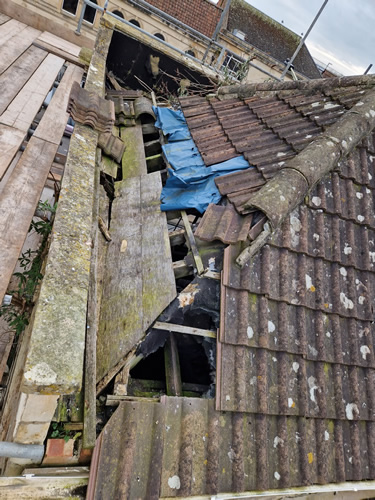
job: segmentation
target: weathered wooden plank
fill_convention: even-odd
[[[11,19],[6,22],[1,24],[0,27],[0,46],[6,44],[8,40],[15,36],[22,31],[27,27],[27,25],[14,19]]]
[[[156,322],[153,326],[154,329],[164,330],[166,331],[186,334],[195,335],[213,338],[217,336],[215,331],[208,330],[196,328],[178,324],[174,324],[162,322]]]
[[[0,123],[12,126],[26,132],[30,126],[35,116],[39,110],[45,98],[53,84],[57,75],[63,64],[64,60],[56,56],[49,54],[17,96],[8,107],[4,113],[0,117]]]
[[[14,269],[39,199],[57,148],[57,146],[37,138],[32,137],[24,153],[12,173],[5,187],[0,200],[0,212],[2,216],[0,222],[0,301],[2,301]]]
[[[2,179],[7,169],[13,160],[23,141],[25,137],[25,132],[19,130],[12,127],[9,127],[0,123],[0,149],[1,153],[0,158],[0,180]]]
[[[40,31],[28,26],[19,33],[18,33],[7,41],[5,44],[0,45],[0,74],[2,74],[24,51],[31,45],[35,38],[39,35]]]
[[[164,347],[165,371],[166,380],[167,396],[182,396],[182,386],[179,356],[177,348],[177,344],[176,339],[174,333],[171,333]]]
[[[78,58],[80,53],[81,47],[68,41],[61,38],[49,32],[44,31],[36,40],[36,42],[44,42],[60,50]]]
[[[120,127],[120,136],[126,146],[125,152],[122,158],[123,179],[127,179],[131,177],[144,175],[147,174],[147,166],[145,158],[145,153],[143,143],[142,129],[140,125],[133,127]]]
[[[5,23],[10,20],[10,16],[9,18],[7,15],[0,13],[0,25],[4,24]]]
[[[1,90],[0,97],[0,116],[6,108],[19,92],[47,55],[47,52],[34,46],[31,46],[0,76],[0,86]]]
[[[186,211],[182,210],[181,213],[185,228],[186,231],[187,241],[193,254],[194,259],[198,274],[201,275],[204,271],[204,267],[195,240]]]
[[[56,55],[65,59],[66,61],[77,65],[83,67],[87,66],[87,64],[83,61],[76,57],[64,51],[53,46],[48,44],[49,43],[42,42],[37,39],[37,40],[33,42],[33,46],[34,46],[41,49],[47,51],[45,52],[50,53]]]
[[[91,233],[93,218],[94,172],[98,132],[86,126],[76,123],[74,132],[71,138],[57,211],[54,223],[52,239],[39,298],[35,311],[35,319],[22,381],[21,388],[24,392],[55,394],[66,394],[80,391],[82,384],[87,314],[87,297],[89,281],[91,250]],[[86,88],[90,91],[95,91],[100,95],[104,95],[105,62],[112,34],[111,29],[101,24],[96,41],[96,49],[87,75]],[[50,345],[52,331],[53,333],[53,350]]]
[[[55,93],[50,103],[43,116],[43,122],[40,123],[35,132],[33,137],[37,137],[59,145],[69,116],[66,110],[72,85],[75,81],[80,83],[83,75],[83,69],[74,65],[70,64],[67,68],[61,81],[58,87],[59,92]]]
[[[111,230],[112,241],[108,248],[97,349],[97,380],[101,380],[143,337],[151,324],[176,295],[175,283],[165,216],[160,210],[160,202],[161,182],[159,173],[136,177],[132,177],[116,185],[116,197],[112,205]]]

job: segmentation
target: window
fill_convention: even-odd
[[[73,15],[76,15],[78,4],[78,0],[63,0],[62,9],[67,12]]]
[[[160,33],[155,33],[154,36],[164,41],[165,41],[165,37]]]
[[[131,19],[129,22],[134,25],[138,27],[140,27],[140,23],[136,20],[135,19]]]
[[[121,11],[117,10],[115,10],[114,9],[113,14],[117,15],[117,16],[122,18],[123,20],[124,18],[124,16]]]
[[[186,53],[188,55],[193,56],[191,57],[196,57],[195,52],[192,50],[187,50]]]
[[[227,52],[226,56],[223,63],[221,67],[221,71],[228,75],[240,80],[246,76],[247,70],[247,66],[245,61],[239,58],[233,54],[229,52]]]
[[[88,23],[93,24],[94,22],[96,11],[96,9],[92,7],[88,6],[86,6],[85,14],[83,19],[88,22]],[[94,3],[97,4],[97,1],[95,0],[90,0]]]

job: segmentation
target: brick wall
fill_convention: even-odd
[[[146,0],[152,5],[172,16],[203,34],[211,38],[222,13],[222,9],[213,4],[208,0]]]

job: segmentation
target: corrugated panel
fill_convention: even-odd
[[[130,402],[122,403],[104,429],[96,483],[95,498],[152,498],[177,497],[260,490],[312,484],[367,479],[375,478],[375,423],[365,422],[281,416],[258,415],[215,411],[212,400],[168,397],[159,403],[143,402]]]
[[[371,272],[358,270],[349,266],[343,266],[336,262],[325,261],[321,258],[315,258],[269,245],[266,245],[241,269],[234,264],[239,252],[233,249],[232,263],[228,273],[224,273],[224,285],[241,290],[246,290],[252,293],[266,295],[273,300],[282,301],[292,305],[299,305],[314,310],[319,310],[329,314],[337,314],[344,317],[350,317],[368,321],[373,320],[373,308],[375,308],[375,274]]]
[[[221,321],[219,340],[223,343],[251,347],[265,348],[277,352],[284,352],[301,355],[307,360],[375,368],[375,333],[373,328],[372,321],[358,321],[353,318],[346,318],[333,314],[326,314],[320,311],[316,311],[274,300],[262,295],[249,293],[244,291],[223,287],[222,294],[223,313]]]
[[[209,241],[219,240],[226,244],[236,243],[239,241],[247,241],[253,216],[251,215],[244,217],[239,215],[231,204],[225,206],[221,206],[210,204],[207,209],[194,235],[202,240]]]

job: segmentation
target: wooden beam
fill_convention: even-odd
[[[22,143],[25,137],[26,132],[1,124],[0,122],[0,149],[1,153],[0,158],[0,180],[2,179],[8,168],[11,164],[15,156],[19,150]]]
[[[2,74],[32,43],[37,37],[41,32],[31,27],[28,26],[20,32],[11,37],[6,43],[2,44],[0,43],[0,74]],[[1,25],[0,28],[4,26],[5,25]]]
[[[49,54],[17,96],[0,117],[0,123],[14,127],[26,133],[44,101],[55,80],[57,75],[63,64],[64,60],[54,55]]]
[[[167,396],[182,396],[182,385],[179,358],[176,339],[174,333],[171,333],[165,344],[164,349],[165,371],[166,376],[166,380]]]
[[[203,337],[216,338],[216,331],[201,329],[182,325],[156,321],[152,327],[153,329],[157,329],[172,332],[185,334],[203,336]]]
[[[18,94],[48,54],[47,52],[31,45],[0,77],[0,86],[1,90],[0,97],[0,116],[10,103]]]
[[[182,278],[193,274],[194,273],[193,268],[187,265],[184,260],[180,260],[180,261],[173,262],[172,266],[173,268],[174,274],[176,279]]]
[[[175,246],[184,244],[185,243],[185,239],[186,233],[185,229],[179,229],[169,232],[169,237],[171,246]]]
[[[189,245],[192,252],[197,270],[198,276],[204,273],[204,267],[196,243],[190,224],[186,211],[182,210],[181,213],[185,228],[187,237],[187,241]]]

